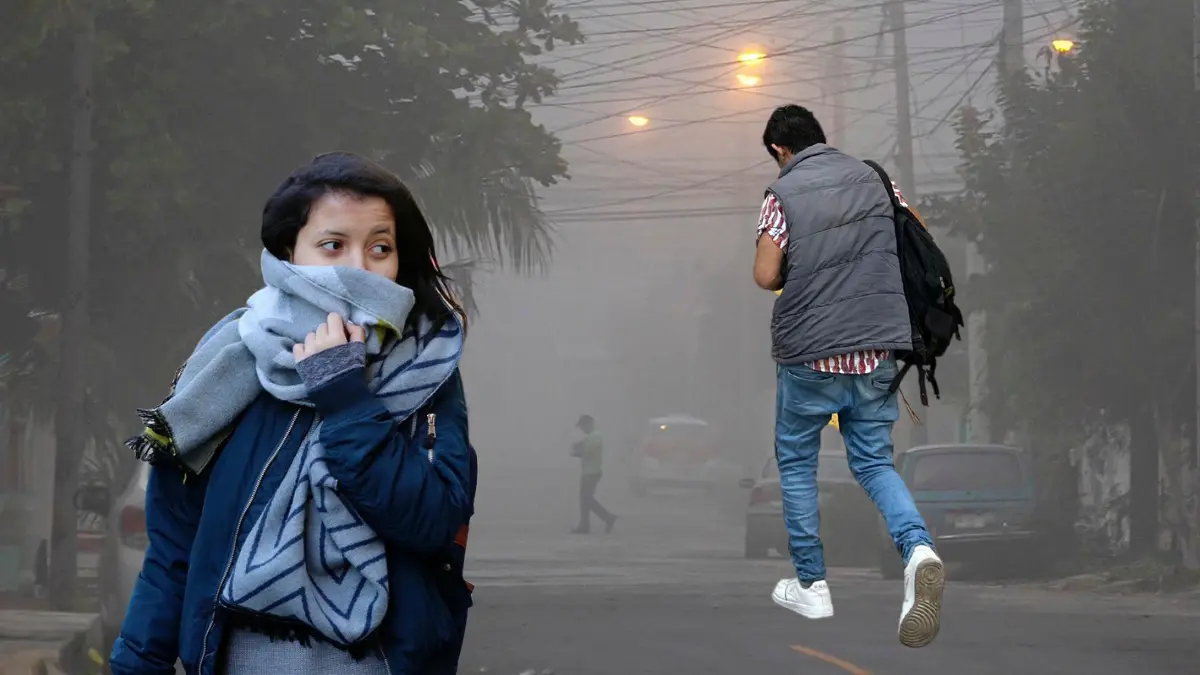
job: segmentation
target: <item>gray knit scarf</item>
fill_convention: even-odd
[[[407,419],[426,403],[458,366],[465,336],[459,316],[435,332],[427,319],[420,322],[415,335],[400,333],[415,302],[410,290],[377,275],[353,268],[293,266],[263,251],[261,262],[265,287],[249,298],[246,308],[239,309],[210,329],[179,373],[170,397],[156,409],[139,411],[148,429],[128,443],[142,459],[152,462],[172,458],[196,474],[205,467],[237,418],[264,390],[280,400],[310,407],[291,349],[333,312],[367,329],[368,379],[375,393],[399,422]],[[222,605],[304,626],[335,645],[350,647],[368,638],[381,623],[388,607],[387,563],[384,544],[343,499],[325,464],[319,422],[308,432],[280,487],[250,531],[220,594]]]

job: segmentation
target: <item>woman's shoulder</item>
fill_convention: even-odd
[[[435,405],[444,404],[447,402],[463,402],[465,405],[465,392],[462,375],[460,369],[456,367],[436,391],[431,402]]]

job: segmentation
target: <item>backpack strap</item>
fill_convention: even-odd
[[[928,389],[931,388],[935,397],[940,400],[940,389],[935,376],[936,365],[925,366],[917,364],[912,361],[905,361],[888,389],[889,395],[895,395],[899,390],[903,379],[910,369],[916,368],[918,376],[919,395],[922,405],[929,407]]]
[[[864,164],[872,168],[881,179],[893,204],[894,207],[899,207],[899,201],[895,193],[893,182],[884,168],[879,164],[871,160],[863,160]]]
[[[940,400],[940,388],[935,377],[936,361],[934,361],[928,366],[927,373],[927,377],[935,397]]]
[[[905,361],[894,379],[888,389],[889,396],[897,394],[899,392],[901,383],[903,379],[914,364],[910,361]],[[922,391],[924,388],[922,384]]]

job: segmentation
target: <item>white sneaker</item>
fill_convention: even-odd
[[[834,613],[829,588],[824,580],[814,582],[807,588],[802,587],[796,578],[782,579],[775,588],[772,594],[772,599],[777,605],[790,610],[810,619],[818,619],[832,617]]]
[[[905,647],[918,648],[929,645],[937,637],[940,627],[940,613],[945,580],[944,564],[936,553],[928,546],[921,545],[915,548],[904,571],[905,592],[903,606],[898,631],[899,640]]]

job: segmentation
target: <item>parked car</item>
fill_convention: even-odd
[[[133,589],[141,569],[148,543],[145,519],[145,496],[151,465],[138,461],[135,473],[121,494],[114,501],[108,486],[86,486],[77,493],[76,505],[81,510],[106,516],[106,536],[99,566],[101,602],[101,622],[107,644],[111,644],[119,633]]]
[[[850,471],[844,446],[838,431],[832,424],[822,432],[822,448],[818,457],[818,498],[821,511],[821,535],[828,559],[837,564],[851,564],[865,558],[865,565],[870,563],[874,539],[869,533],[873,532],[877,511]],[[788,553],[787,534],[783,519],[783,509],[779,472],[776,458],[772,455],[766,462],[757,478],[742,479],[741,486],[751,490],[746,515],[745,558],[767,558],[772,548],[784,555]]]
[[[648,420],[646,428],[631,457],[630,475],[631,489],[635,494],[642,496],[658,488],[677,487],[715,491],[725,466],[718,451],[717,435],[708,422],[688,415],[672,415]]]
[[[1002,560],[1009,551],[1018,551],[1025,560],[1036,557],[1038,535],[1032,521],[1036,506],[1036,495],[1031,467],[1026,453],[1016,448],[990,445],[933,445],[914,448],[896,458],[897,469],[909,488],[939,551],[947,560],[963,563],[994,563]],[[903,572],[901,562],[882,519],[878,519],[878,567],[884,578],[899,578]]]

